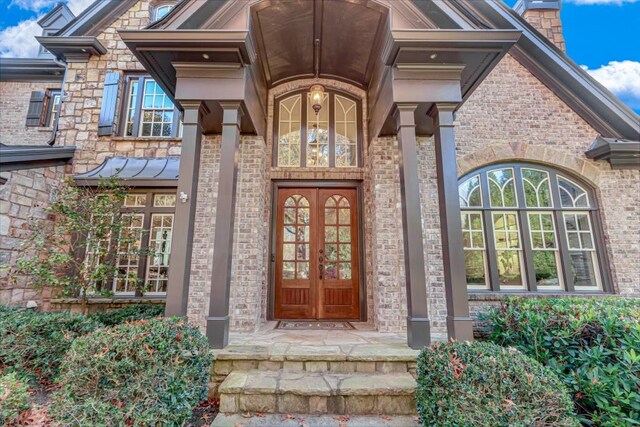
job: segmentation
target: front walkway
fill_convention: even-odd
[[[355,329],[351,330],[291,330],[275,329],[277,321],[269,321],[262,324],[255,333],[237,332],[231,332],[229,338],[229,345],[270,345],[280,343],[315,346],[345,346],[363,344],[380,344],[407,347],[407,339],[405,333],[389,333],[379,332],[369,323],[351,322]],[[448,340],[446,333],[437,333],[431,332],[432,342]]]

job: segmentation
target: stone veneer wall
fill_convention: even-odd
[[[49,220],[45,209],[52,202],[65,170],[64,166],[51,167],[25,170],[2,173],[3,177],[7,178],[7,182],[0,188],[0,305],[23,305],[31,299],[46,306],[49,296],[49,292],[42,293],[32,287],[25,276],[17,276],[15,280],[12,279],[11,267],[15,266],[20,256],[20,249],[30,236],[34,221]]]
[[[584,156],[584,151],[591,145],[598,133],[519,63],[508,54],[498,65],[458,112],[456,124],[456,138],[458,149],[458,169],[461,176],[481,166],[501,161],[523,160],[546,164],[582,178],[594,187],[599,205],[609,265],[603,264],[601,268],[610,270],[616,293],[624,295],[640,295],[640,195],[640,170],[613,170],[607,161],[591,161]]]
[[[25,125],[32,91],[44,91],[47,89],[60,89],[60,82],[19,82],[3,81],[0,85],[0,142],[9,145],[44,145],[52,137],[52,127],[28,127]]]
[[[120,82],[116,120],[122,119],[120,112],[123,100],[126,99],[125,74],[132,72],[144,72],[144,68],[128,49],[117,33],[121,29],[141,29],[149,24],[151,10],[155,2],[148,0],[140,0],[100,34],[96,38],[109,50],[104,56],[93,56],[86,62],[70,62],[67,66],[67,73],[64,89],[68,96],[62,107],[59,124],[58,140],[61,145],[74,145],[78,147],[73,163],[73,174],[86,172],[103,162],[106,157],[122,156],[127,157],[156,157],[179,156],[181,140],[166,138],[141,138],[121,137],[117,132],[112,136],[97,136],[99,117],[102,100],[105,73],[118,70],[123,73]],[[122,123],[116,123],[116,130]]]

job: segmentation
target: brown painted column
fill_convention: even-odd
[[[458,183],[453,111],[458,104],[439,103],[434,105],[430,112],[433,119],[435,128],[434,137],[435,141],[439,202],[446,298],[447,302],[447,324],[449,339],[473,341],[472,320],[469,315],[468,298],[466,279],[458,188]]]
[[[210,345],[214,348],[223,348],[228,344],[229,324],[229,306],[235,209],[237,174],[237,157],[240,138],[240,121],[242,114],[240,102],[220,103],[223,110],[223,116],[221,146],[214,243],[213,264],[210,301],[206,332]]]
[[[407,337],[409,347],[417,349],[430,345],[430,321],[428,317],[422,220],[418,173],[415,122],[414,114],[418,104],[398,104],[395,113],[399,151],[400,181],[401,191],[406,289],[408,309],[407,324]]]
[[[201,118],[206,108],[201,101],[193,102],[182,101],[181,105],[184,109],[183,124],[183,131],[176,205],[171,250],[165,312],[165,316],[187,316],[188,291],[190,276],[193,234],[197,197],[197,190],[200,162],[202,130]]]

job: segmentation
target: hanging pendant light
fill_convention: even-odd
[[[312,107],[316,114],[317,115],[322,107],[322,105],[324,98],[324,88],[321,84],[316,84],[310,87],[310,96],[312,104]]]

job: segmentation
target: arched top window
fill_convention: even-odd
[[[362,166],[360,143],[362,142],[361,103],[348,95],[328,90],[325,94],[318,114],[313,110],[309,91],[301,91],[284,95],[276,100],[274,125],[274,166],[283,167],[326,167],[346,168]]]
[[[152,21],[157,21],[161,19],[165,16],[175,7],[175,3],[170,3],[168,4],[161,4],[154,8],[153,7],[152,14]]]
[[[591,190],[577,180],[551,168],[527,163],[493,165],[473,172],[460,179],[459,189],[467,286],[473,290],[570,291],[600,291],[609,289],[602,257],[602,242],[595,201]]]

